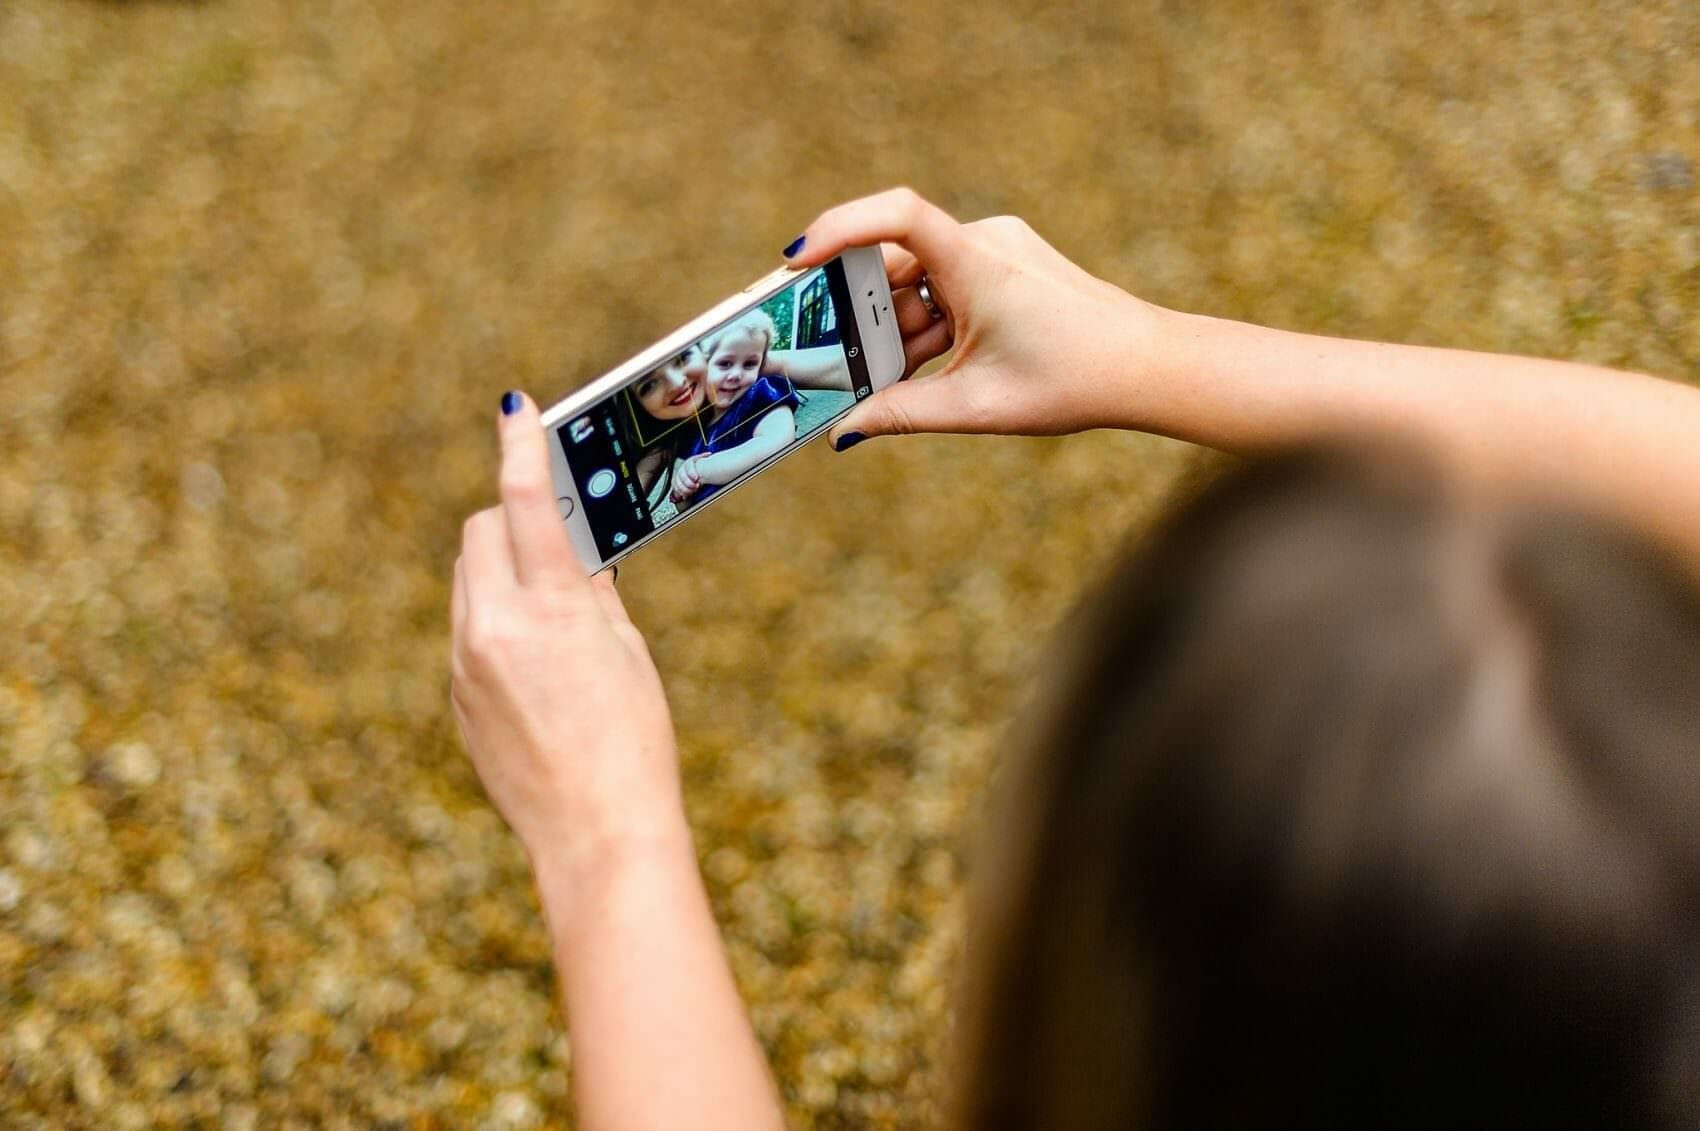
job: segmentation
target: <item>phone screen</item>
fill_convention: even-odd
[[[634,546],[823,430],[871,388],[841,261],[836,259],[795,279],[787,288],[728,319],[665,362],[558,427],[559,438],[595,543],[604,561]]]

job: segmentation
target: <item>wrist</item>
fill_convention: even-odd
[[[1102,384],[1114,392],[1113,403],[1103,406],[1103,424],[1196,441],[1196,417],[1210,398],[1208,365],[1201,347],[1204,339],[1215,336],[1216,320],[1154,305],[1129,295],[1116,321],[1122,332],[1113,339],[1116,356],[1104,359],[1116,376]]]
[[[560,834],[533,838],[524,843],[551,936],[558,937],[584,906],[594,906],[628,879],[682,864],[695,868],[695,850],[681,801],[657,806],[644,817],[628,811],[619,826],[567,829]]]

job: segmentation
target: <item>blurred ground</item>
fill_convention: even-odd
[[[1686,3],[1104,3],[1045,6],[509,4],[374,0],[112,3],[4,0],[0,12],[0,1117],[7,1127],[563,1126],[569,1058],[523,861],[466,767],[445,705],[446,585],[463,515],[490,500],[495,403],[510,385],[549,401],[758,274],[822,205],[892,183],[911,182],[963,216],[1015,211],[1089,268],[1165,304],[1321,331],[1589,358],[1694,379],[1700,372],[1700,19]],[[1189,458],[1181,444],[1092,434],[1062,441],[916,439],[802,454],[634,559],[621,585],[670,685],[705,868],[739,976],[798,1127],[934,1127],[950,979],[960,957],[964,831],[1050,628]]]

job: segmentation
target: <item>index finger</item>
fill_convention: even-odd
[[[502,452],[499,486],[518,580],[522,585],[545,581],[555,584],[588,584],[559,515],[549,465],[547,442],[535,404],[521,393],[509,392],[503,396],[499,430]]]
[[[821,214],[805,231],[794,253],[787,258],[792,267],[808,267],[824,262],[849,247],[891,243],[911,253],[926,271],[948,272],[959,256],[962,226],[953,217],[908,188],[896,188],[840,205]]]
[[[894,243],[886,242],[881,245],[882,258],[885,264],[889,286],[893,291],[912,286],[925,273],[925,269],[913,253]]]

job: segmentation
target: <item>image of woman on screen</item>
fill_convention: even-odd
[[[691,346],[661,365],[631,387],[627,399],[632,411],[633,430],[642,449],[636,461],[636,474],[652,513],[668,500],[674,463],[687,437],[697,435],[700,430],[690,424],[706,404],[706,357],[699,346]]]

